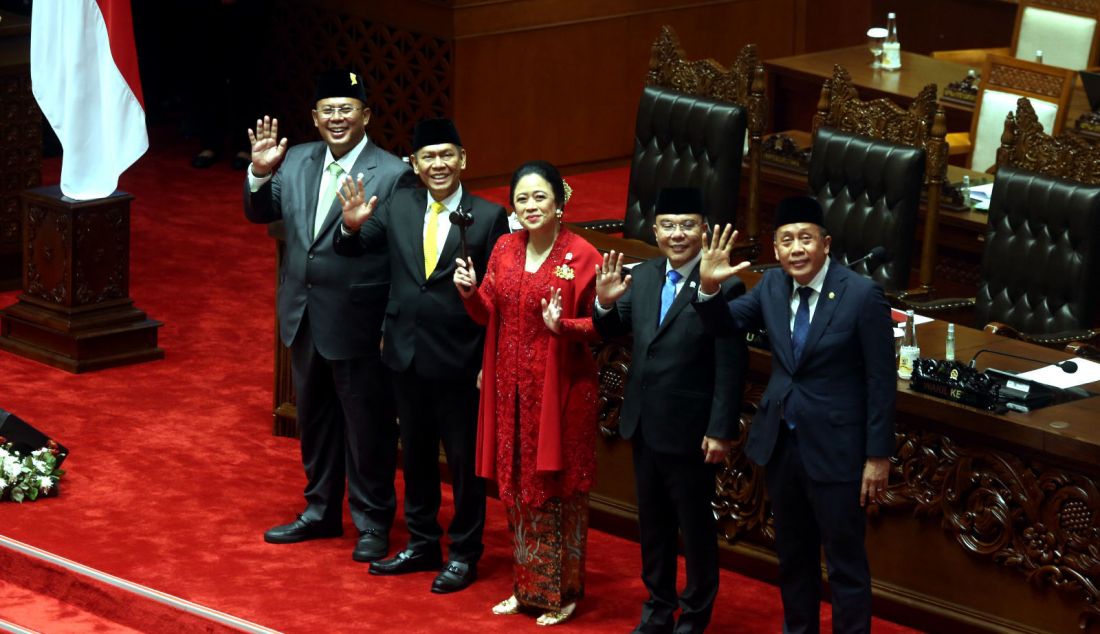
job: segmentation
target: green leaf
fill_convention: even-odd
[[[22,503],[24,496],[24,492],[20,489],[16,488],[11,491],[11,497],[13,501],[17,502]]]
[[[31,488],[28,493],[28,496],[31,501],[33,501],[37,499],[39,492],[40,491],[36,488]]]

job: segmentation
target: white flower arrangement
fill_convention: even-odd
[[[28,499],[32,501],[56,491],[59,480],[66,473],[57,467],[58,447],[54,441],[50,441],[48,446],[36,450],[25,456],[14,450],[11,443],[4,444],[0,438],[0,499],[9,499],[20,503]]]

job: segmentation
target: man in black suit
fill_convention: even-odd
[[[471,321],[451,280],[457,257],[470,257],[481,276],[497,238],[508,231],[505,209],[464,191],[459,178],[466,165],[466,154],[452,121],[443,119],[421,121],[415,128],[411,164],[426,188],[399,191],[381,204],[358,183],[346,179],[340,197],[344,201],[343,223],[334,240],[336,253],[351,256],[375,253],[389,245],[391,286],[384,327],[383,360],[394,372],[404,462],[405,516],[410,535],[408,546],[392,558],[373,563],[371,574],[388,575],[439,570],[431,591],[442,594],[462,590],[476,579],[476,567],[483,550],[482,537],[485,515],[485,483],[475,475],[478,398],[476,378],[481,366],[484,329]],[[448,563],[443,566],[440,543],[442,531],[437,519],[441,501],[438,450],[441,439],[452,480],[456,512],[447,532],[450,542]],[[473,223],[466,229],[466,254],[460,252],[460,211],[469,213]]]
[[[312,116],[322,140],[287,148],[287,139],[278,137],[278,121],[265,117],[250,131],[251,161],[244,189],[245,216],[254,223],[284,221],[286,238],[277,301],[281,341],[290,348],[303,462],[307,478],[305,511],[293,522],[266,531],[266,542],[287,543],[342,535],[342,507],[346,477],[350,512],[360,535],[352,558],[369,562],[387,555],[389,531],[396,511],[395,476],[397,429],[379,350],[383,314],[389,287],[388,262],[384,254],[356,261],[336,256],[331,245],[341,214],[335,192],[341,173],[358,174],[371,194],[388,198],[411,172],[401,160],[371,143],[364,132],[370,116],[363,79],[352,71],[330,71],[319,79]]]
[[[709,622],[719,583],[716,523],[711,505],[717,467],[728,453],[736,428],[747,358],[744,338],[716,338],[705,332],[698,315],[690,308],[699,279],[698,267],[706,224],[699,188],[665,188],[658,195],[654,231],[663,256],[641,263],[622,277],[622,254],[606,254],[597,276],[596,328],[606,339],[633,333],[632,359],[619,426],[622,437],[632,440],[643,566],[642,578],[649,593],[636,633],[703,633]],[[676,590],[678,533],[682,534],[688,581],[679,598]],[[744,285],[734,277],[723,284],[723,296],[729,300],[744,293]],[[682,612],[677,620],[674,615],[678,605]]]
[[[749,293],[730,302],[715,300],[721,282],[749,265],[746,261],[733,267],[728,260],[737,234],[729,225],[704,244],[696,310],[712,331],[740,335],[746,330],[766,329],[772,346],[772,374],[755,415],[746,447],[746,456],[765,467],[765,477],[774,517],[786,633],[818,632],[821,589],[820,551],[824,547],[832,596],[834,632],[870,632],[871,615],[870,573],[864,544],[866,503],[875,501],[887,483],[890,457],[894,452],[895,361],[890,311],[881,286],[828,259],[830,239],[823,225],[823,212],[815,198],[797,197],[782,201],[776,211],[774,251],[781,268],[769,270]]]

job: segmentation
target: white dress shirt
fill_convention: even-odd
[[[448,234],[452,225],[449,215],[459,207],[463,193],[463,188],[460,184],[456,191],[441,201],[445,209],[439,213],[436,238],[437,260],[441,253]],[[427,199],[424,214],[424,221],[423,238],[427,237],[428,223],[432,213],[431,208],[435,201],[429,192]]]

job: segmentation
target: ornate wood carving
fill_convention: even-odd
[[[712,506],[718,522],[719,536],[731,544],[750,534],[755,534],[774,542],[775,533],[774,524],[766,491],[763,469],[749,461],[744,452],[753,415],[756,409],[754,403],[759,401],[765,386],[759,383],[748,382],[746,386],[745,410],[738,419],[737,434],[723,468],[716,479],[716,493]]]
[[[651,48],[650,67],[647,78],[647,85],[659,86],[685,93],[737,104],[746,110],[747,120],[749,179],[748,203],[746,213],[745,230],[749,239],[755,243],[759,233],[759,211],[758,190],[762,135],[766,125],[768,107],[765,96],[764,68],[758,56],[755,44],[748,44],[742,48],[732,67],[728,70],[713,59],[688,60],[673,29],[668,25],[661,27],[661,32]]]
[[[1038,72],[1021,67],[995,63],[991,65],[988,78],[983,78],[987,89],[995,89],[999,86],[1011,87],[1014,92],[1021,90],[1057,99],[1061,96],[1066,78],[1060,75]]]
[[[883,98],[867,101],[860,100],[847,70],[837,64],[832,77],[823,86],[817,114],[814,118],[814,132],[823,125],[849,132],[894,143],[920,147],[924,147],[931,137],[931,127],[937,108],[937,88],[935,84],[926,85],[906,110],[887,99]]]
[[[41,115],[31,93],[29,66],[24,64],[0,68],[0,170],[0,289],[19,287],[22,273],[22,223],[19,193],[25,189],[37,187],[41,180],[40,168],[42,139]]]
[[[616,341],[608,341],[593,346],[599,373],[598,425],[601,432],[606,438],[618,435],[620,413],[624,398],[628,371],[631,359],[631,353],[627,345]]]
[[[898,450],[892,466],[891,481],[882,508],[910,512],[919,517],[940,517],[945,531],[967,552],[1021,573],[1029,582],[1049,586],[1084,599],[1080,619],[1082,626],[1100,620],[1098,580],[1100,573],[1100,493],[1094,479],[1040,462],[1028,462],[1016,456],[986,448],[972,449],[959,445],[946,436],[917,430],[905,430],[898,434]]]
[[[1045,8],[1057,11],[1070,11],[1095,15],[1100,12],[1100,0],[1030,0],[1029,5]]]
[[[127,295],[128,279],[129,226],[124,210],[119,205],[88,213],[84,213],[74,217],[75,249],[79,256],[75,259],[73,268],[74,298],[76,304],[95,304],[111,299],[123,298]]]
[[[1090,184],[1100,184],[1100,147],[1079,136],[1071,134],[1050,135],[1045,133],[1029,100],[1021,97],[1017,103],[1016,112],[1007,114],[1001,145],[997,154],[997,165],[1008,165],[1059,179]]]
[[[25,271],[26,283],[23,294],[58,304],[66,304],[69,299],[68,289],[70,285],[69,273],[71,269],[69,259],[71,238],[69,225],[64,216],[55,215],[45,206],[32,201],[27,204],[26,220]]]
[[[329,67],[347,67],[359,71],[367,81],[368,99],[372,114],[368,132],[378,144],[400,155],[408,155],[414,126],[418,120],[451,115],[454,54],[452,41],[371,21],[362,17],[341,13],[313,4],[280,0],[273,9],[274,41],[288,43],[312,43],[308,46],[295,46],[292,55],[281,55],[276,86],[277,104],[292,143],[314,140],[315,134],[309,114],[313,106],[314,82],[319,73]]]

